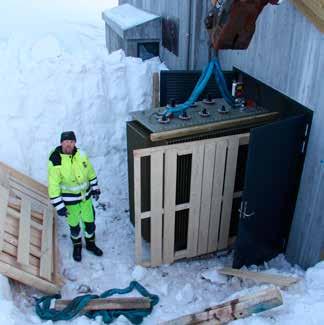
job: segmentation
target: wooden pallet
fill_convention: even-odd
[[[58,255],[56,240],[56,235],[55,212],[48,199],[47,191],[47,187],[18,172],[6,165],[0,162],[0,272],[8,277],[38,289],[43,292],[50,294],[57,293],[60,289],[62,282],[59,274]]]
[[[239,197],[242,193],[234,193],[234,186],[239,145],[249,143],[249,133],[231,136],[144,149],[134,150],[135,237],[135,246],[136,264],[147,266],[155,266],[165,263],[171,263],[178,259],[188,258],[226,249],[228,244],[233,197]],[[190,189],[190,201],[184,204],[176,205],[176,186],[177,156],[192,154],[191,182]],[[189,209],[189,215],[187,241],[187,249],[174,252],[175,222],[175,212]],[[150,187],[151,211],[142,212],[141,203],[141,158],[149,156],[151,163]],[[141,220],[150,217],[150,260],[143,261],[142,250],[142,239]]]

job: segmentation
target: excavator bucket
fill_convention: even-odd
[[[212,0],[213,7],[209,13],[205,20],[205,24],[210,37],[211,46],[217,51],[220,49],[246,49],[249,45],[255,30],[256,20],[263,9],[268,3],[277,4],[279,0],[216,0]]]

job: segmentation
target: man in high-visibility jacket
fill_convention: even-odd
[[[81,252],[82,248],[81,233],[81,226],[83,229],[86,244],[86,249],[92,252],[97,256],[101,256],[103,253],[101,249],[96,246],[95,241],[95,213],[91,198],[99,199],[100,191],[95,171],[86,154],[81,150],[76,147],[76,138],[73,131],[69,131],[61,133],[61,145],[54,149],[50,154],[48,165],[48,189],[49,197],[56,210],[58,215],[66,217],[70,230],[71,239],[73,244],[73,259],[79,262],[82,258]]]

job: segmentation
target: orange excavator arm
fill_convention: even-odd
[[[255,30],[256,20],[263,9],[268,3],[273,4],[278,4],[278,0],[211,0],[212,4],[212,8],[205,20],[205,24],[210,38],[210,45],[218,52],[219,49],[246,49],[249,45]]]

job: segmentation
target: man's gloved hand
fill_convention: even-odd
[[[97,190],[92,190],[91,194],[93,198],[93,200],[94,198],[97,202],[101,193],[100,189],[95,189]]]
[[[63,216],[65,217],[67,217],[68,213],[68,212],[65,206],[64,207],[58,210],[57,209],[57,213],[58,215],[63,217]]]

